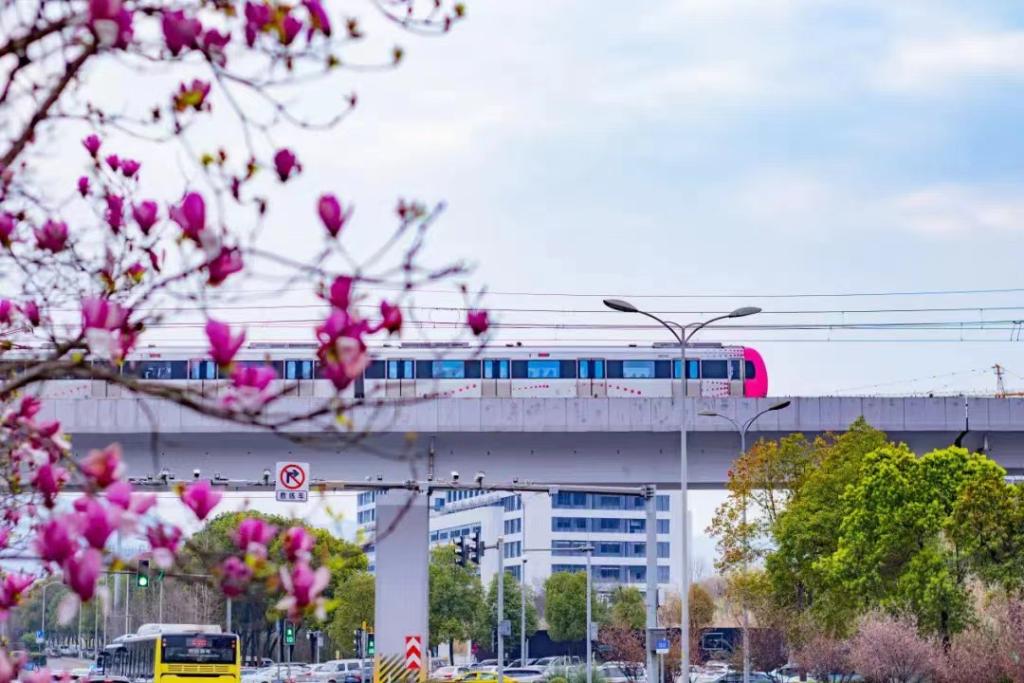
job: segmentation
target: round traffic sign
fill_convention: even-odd
[[[306,481],[306,473],[304,469],[301,465],[294,463],[289,463],[280,468],[279,479],[282,486],[290,490],[297,490],[303,487]]]

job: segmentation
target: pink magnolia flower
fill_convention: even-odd
[[[229,556],[220,564],[221,578],[221,591],[229,598],[237,597],[243,594],[252,577],[252,569],[243,561],[235,556]]]
[[[35,578],[29,574],[11,572],[5,575],[0,586],[0,619],[5,618],[7,612],[20,604],[21,595],[34,583]]]
[[[134,262],[125,270],[125,274],[133,281],[137,283],[142,281],[145,271],[145,267],[139,262]]]
[[[10,248],[17,223],[16,217],[10,213],[2,212],[0,215],[0,244],[6,248]]]
[[[99,151],[102,143],[100,138],[95,134],[90,134],[83,139],[82,143],[91,157],[97,157]]]
[[[78,595],[83,602],[87,602],[94,596],[98,578],[102,568],[102,555],[96,548],[86,548],[69,557],[64,564],[64,581],[67,586]]]
[[[181,530],[176,527],[159,524],[146,530],[146,534],[151,550],[151,556],[159,568],[167,569],[172,566],[180,544],[182,536]]]
[[[159,211],[157,203],[151,200],[144,200],[132,206],[132,216],[135,221],[144,235],[148,236],[151,229],[156,222]]]
[[[314,544],[314,538],[304,527],[298,526],[289,528],[284,534],[283,539],[283,548],[285,555],[290,562],[295,562],[299,560],[307,560],[310,552]]]
[[[167,48],[175,57],[185,48],[195,49],[199,47],[199,38],[202,32],[202,26],[200,20],[193,18],[187,18],[183,10],[169,11],[164,10],[162,14],[161,26]]]
[[[279,38],[281,43],[286,46],[290,45],[298,35],[302,28],[302,22],[290,14],[286,14],[281,21],[279,32]]]
[[[62,251],[66,245],[68,237],[68,228],[66,223],[59,221],[51,220],[47,220],[42,227],[34,230],[34,233],[38,247],[56,253]]]
[[[121,518],[121,513],[116,507],[107,507],[91,496],[86,496],[75,501],[74,507],[77,512],[76,520],[83,537],[92,547],[101,550],[105,547],[107,541],[113,532],[118,528]]]
[[[10,300],[4,299],[0,299],[0,324],[11,325],[13,318],[14,305]]]
[[[311,39],[314,32],[319,31],[324,35],[329,37],[331,34],[331,24],[328,16],[320,0],[303,0],[303,4],[309,13],[310,27],[307,34],[307,40]]]
[[[124,326],[129,315],[129,311],[116,302],[102,297],[90,297],[82,300],[81,307],[82,313],[83,329],[87,330],[93,328],[103,330],[115,330]]]
[[[120,168],[121,161],[118,155],[114,154],[109,154],[105,159],[108,166],[111,170],[116,171]]]
[[[30,422],[42,409],[42,402],[38,397],[31,395],[26,395],[21,400],[17,414],[19,418]]]
[[[82,197],[86,197],[90,191],[90,179],[86,176],[80,176],[77,181],[77,188],[79,193]]]
[[[42,524],[37,528],[35,543],[36,549],[43,561],[61,563],[75,551],[75,544],[71,537],[72,520],[66,516],[62,518],[53,518]]]
[[[205,327],[206,335],[210,344],[210,356],[220,367],[226,367],[231,364],[237,352],[245,340],[245,331],[241,332],[236,336],[232,336],[229,325],[210,318]]]
[[[107,194],[105,198],[106,207],[105,219],[115,235],[119,233],[124,223],[124,197],[114,194]]]
[[[380,327],[386,330],[390,333],[399,332],[403,323],[402,314],[400,309],[397,305],[393,305],[386,301],[381,301],[380,307],[382,320]]]
[[[7,527],[0,527],[0,549],[6,549],[9,545],[11,530]]]
[[[237,547],[248,554],[266,558],[266,546],[273,540],[278,528],[269,524],[258,518],[248,518],[241,521],[237,528],[233,539]]]
[[[118,507],[124,510],[128,510],[131,506],[133,488],[129,482],[123,481],[116,481],[106,488],[106,498],[110,504]]]
[[[330,580],[330,570],[323,565],[314,571],[305,561],[300,561],[293,566],[290,572],[285,567],[281,568],[280,573],[283,586],[287,595],[278,605],[279,608],[286,609],[293,615],[313,603],[327,586]]]
[[[344,210],[339,201],[333,194],[326,194],[321,196],[318,202],[318,213],[320,218],[331,237],[337,237],[351,215],[352,209]]]
[[[221,493],[213,489],[210,482],[205,480],[192,483],[186,487],[181,495],[181,499],[186,506],[193,511],[199,520],[204,520],[223,497]]]
[[[288,148],[282,148],[276,152],[273,159],[276,172],[281,182],[286,182],[293,173],[301,171],[301,167],[298,163],[297,158]]]
[[[209,94],[211,86],[209,82],[204,81],[197,79],[193,79],[189,85],[184,82],[180,83],[178,91],[173,98],[173,102],[175,110],[181,112],[191,108],[197,111],[201,111],[206,103],[206,99]]]
[[[251,2],[246,2],[244,13],[246,22],[245,27],[245,35],[247,44],[251,47],[254,45],[257,35],[262,32],[266,31],[272,22],[273,16],[271,8],[264,2]]]
[[[365,343],[355,337],[341,336],[321,348],[318,355],[323,365],[323,374],[325,378],[331,381],[337,390],[342,390],[349,386],[355,379],[361,375],[370,362],[370,358]]]
[[[20,309],[25,318],[32,326],[38,326],[41,321],[41,314],[38,305],[35,301],[29,300],[20,305]]]
[[[203,49],[213,63],[221,67],[225,66],[227,61],[225,49],[231,37],[229,33],[222,34],[217,29],[209,29],[203,34],[202,41],[202,45]]]
[[[120,445],[114,443],[102,449],[91,450],[87,456],[80,461],[79,466],[82,474],[91,479],[96,486],[102,489],[108,487],[122,476],[124,469]]]
[[[236,405],[245,410],[257,410],[268,402],[271,397],[267,390],[270,383],[277,378],[277,373],[271,365],[236,367],[232,373],[233,390],[224,398],[224,404],[228,406]]]
[[[489,326],[488,313],[486,310],[470,310],[467,314],[467,323],[475,336],[479,336],[488,330]]]
[[[59,466],[50,463],[46,463],[37,468],[32,484],[42,494],[44,501],[44,505],[48,508],[53,508],[58,494],[69,478],[67,470]]]
[[[141,163],[133,159],[124,159],[121,164],[121,171],[124,176],[130,178],[136,175],[141,167]]]
[[[328,298],[332,306],[340,311],[346,311],[349,307],[351,303],[351,296],[354,283],[353,278],[346,276],[342,276],[335,278],[330,287]]]
[[[205,230],[205,202],[201,194],[194,192],[186,193],[180,205],[170,208],[170,216],[182,229],[184,236],[200,244],[200,234]]]
[[[208,282],[211,286],[216,286],[220,284],[229,276],[242,270],[244,266],[240,249],[235,248],[222,248],[220,252],[212,259],[208,262],[207,267],[209,275]]]
[[[122,48],[126,48],[133,38],[132,13],[125,9],[121,0],[90,0],[88,25],[93,31],[102,46]]]

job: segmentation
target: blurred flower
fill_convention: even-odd
[[[303,0],[303,4],[309,13],[310,17],[310,27],[307,36],[307,40],[311,39],[314,32],[319,31],[324,35],[329,37],[331,34],[331,24],[328,16],[320,0]]]
[[[90,179],[86,176],[80,176],[77,181],[77,187],[79,194],[83,197],[88,196],[90,189]]]
[[[231,37],[229,33],[222,34],[217,29],[209,29],[203,34],[202,41],[202,45],[203,49],[212,62],[218,66],[224,67],[227,61],[225,49]]]
[[[41,321],[41,316],[39,308],[35,301],[30,300],[20,304],[20,310],[28,322],[33,326],[38,326]]]
[[[107,206],[105,218],[109,226],[114,234],[118,234],[124,222],[124,197],[114,194],[106,194],[105,201]]]
[[[75,500],[74,507],[77,512],[76,519],[82,535],[90,545],[98,550],[102,550],[105,546],[108,539],[119,526],[121,516],[121,512],[115,508],[105,506],[98,500],[90,496],[86,496]]]
[[[111,170],[116,171],[119,169],[121,161],[117,154],[109,154],[105,159],[108,166]]]
[[[34,487],[43,497],[46,508],[53,508],[58,494],[69,478],[67,470],[57,465],[47,462],[37,469],[32,483]]]
[[[276,152],[273,159],[276,172],[280,180],[283,182],[287,181],[293,172],[301,171],[301,167],[298,163],[297,158],[289,149],[283,148]]]
[[[80,461],[79,466],[81,473],[90,479],[98,488],[103,489],[110,485],[119,479],[123,473],[124,469],[120,444],[114,443],[102,449],[91,450],[87,456]]]
[[[304,527],[298,526],[289,528],[284,534],[283,539],[283,549],[287,559],[291,562],[308,559],[309,553],[312,549],[314,544],[314,538]]]
[[[157,566],[166,570],[172,566],[179,547],[182,536],[181,530],[176,527],[159,524],[147,529],[146,534],[151,550],[151,555]]]
[[[210,344],[210,357],[222,368],[229,366],[232,362],[235,355],[245,340],[245,331],[241,332],[236,336],[232,336],[229,325],[213,319],[209,319],[205,327],[206,335]]]
[[[329,300],[332,306],[340,311],[345,311],[349,308],[351,301],[351,294],[354,282],[353,278],[346,276],[338,276],[332,283],[329,290]]]
[[[35,541],[35,548],[44,562],[51,562],[61,563],[74,552],[75,545],[71,537],[71,520],[67,518],[54,517],[40,525],[37,529]]]
[[[131,41],[133,36],[132,20],[133,16],[131,12],[124,8],[122,0],[89,0],[89,13],[88,24],[102,46],[109,47],[126,48]]]
[[[220,252],[212,259],[208,262],[207,267],[209,275],[208,282],[210,286],[216,286],[220,284],[229,276],[234,273],[241,271],[244,266],[240,249],[234,248],[222,248]]]
[[[170,11],[164,10],[162,14],[161,26],[166,45],[171,54],[176,56],[185,48],[199,48],[198,39],[203,30],[199,19],[187,18],[183,10]]]
[[[205,202],[201,194],[194,192],[190,192],[185,195],[178,206],[170,207],[170,218],[176,222],[182,229],[184,236],[200,244],[200,234],[205,230]]]
[[[318,213],[320,218],[331,237],[337,237],[351,215],[351,209],[345,211],[342,207],[338,199],[332,194],[326,194],[321,196],[318,202]]]
[[[97,156],[102,143],[100,138],[95,134],[90,134],[81,141],[83,145],[91,156],[95,158]]]
[[[66,245],[68,237],[68,228],[66,223],[59,221],[51,220],[47,220],[42,227],[34,230],[35,237],[38,247],[56,253],[62,251]]]
[[[197,79],[193,79],[189,85],[184,82],[180,83],[178,91],[173,98],[174,109],[179,112],[183,112],[187,109],[191,108],[197,111],[202,110],[204,106],[211,87],[210,83]]]
[[[244,30],[247,44],[252,47],[258,34],[267,30],[271,23],[273,15],[270,7],[264,2],[246,2],[244,13],[246,21]]]
[[[102,555],[96,548],[86,548],[69,557],[64,564],[64,583],[74,591],[83,602],[87,602],[94,596],[98,578],[102,568]]]
[[[0,582],[0,621],[5,619],[9,611],[20,604],[22,595],[35,581],[35,577],[21,572],[16,573],[11,572],[4,575],[2,582]]]
[[[467,323],[475,336],[479,336],[488,330],[489,326],[488,313],[486,310],[472,310],[467,313]]]
[[[292,43],[302,29],[302,22],[290,14],[286,14],[280,22],[279,37],[281,43],[287,46]]]
[[[133,205],[132,210],[132,216],[135,221],[144,235],[148,236],[151,229],[157,220],[159,211],[157,203],[151,200],[144,200]]]
[[[401,329],[403,322],[401,310],[397,305],[393,305],[386,301],[381,301],[380,307],[382,319],[381,327],[391,333],[397,332]]]
[[[199,520],[204,520],[220,501],[222,497],[221,493],[213,489],[210,482],[206,480],[201,480],[186,486],[181,496],[183,503],[194,512]]]
[[[246,518],[239,523],[233,539],[237,547],[246,553],[260,557],[266,557],[267,550],[266,546],[273,540],[278,528],[258,518]]]
[[[105,330],[115,330],[125,325],[129,311],[119,304],[103,297],[83,298],[81,305],[83,329],[95,328]]]
[[[142,165],[135,159],[124,159],[121,164],[121,171],[124,176],[130,178],[136,175]]]
[[[10,248],[16,226],[17,220],[15,216],[9,213],[4,212],[0,214],[0,244],[6,248]]]
[[[281,567],[280,571],[281,581],[287,596],[278,602],[277,608],[288,612],[294,617],[305,608],[314,603],[330,582],[330,571],[324,565],[314,570],[304,561],[300,561],[294,565],[290,571],[285,567]]]
[[[245,562],[235,556],[229,556],[220,564],[221,578],[221,589],[225,596],[232,598],[237,597],[243,594],[252,577],[252,570]]]

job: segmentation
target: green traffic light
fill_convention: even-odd
[[[139,574],[137,577],[137,586],[141,588],[145,588],[149,586],[149,577],[143,574]]]

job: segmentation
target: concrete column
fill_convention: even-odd
[[[427,494],[404,490],[392,490],[378,493],[376,498],[375,557],[376,590],[375,595],[375,643],[377,655],[385,657],[405,656],[405,637],[419,635],[423,648],[423,667],[429,667],[428,618],[429,613],[428,580],[429,546],[429,508]]]
[[[656,682],[661,680],[658,670],[659,661],[655,651],[656,643],[652,642],[652,632],[658,625],[657,607],[658,593],[657,521],[656,488],[651,485],[651,492],[646,502],[646,597],[647,617],[646,621],[647,631],[646,643],[647,653],[646,661],[647,671],[647,681]]]

